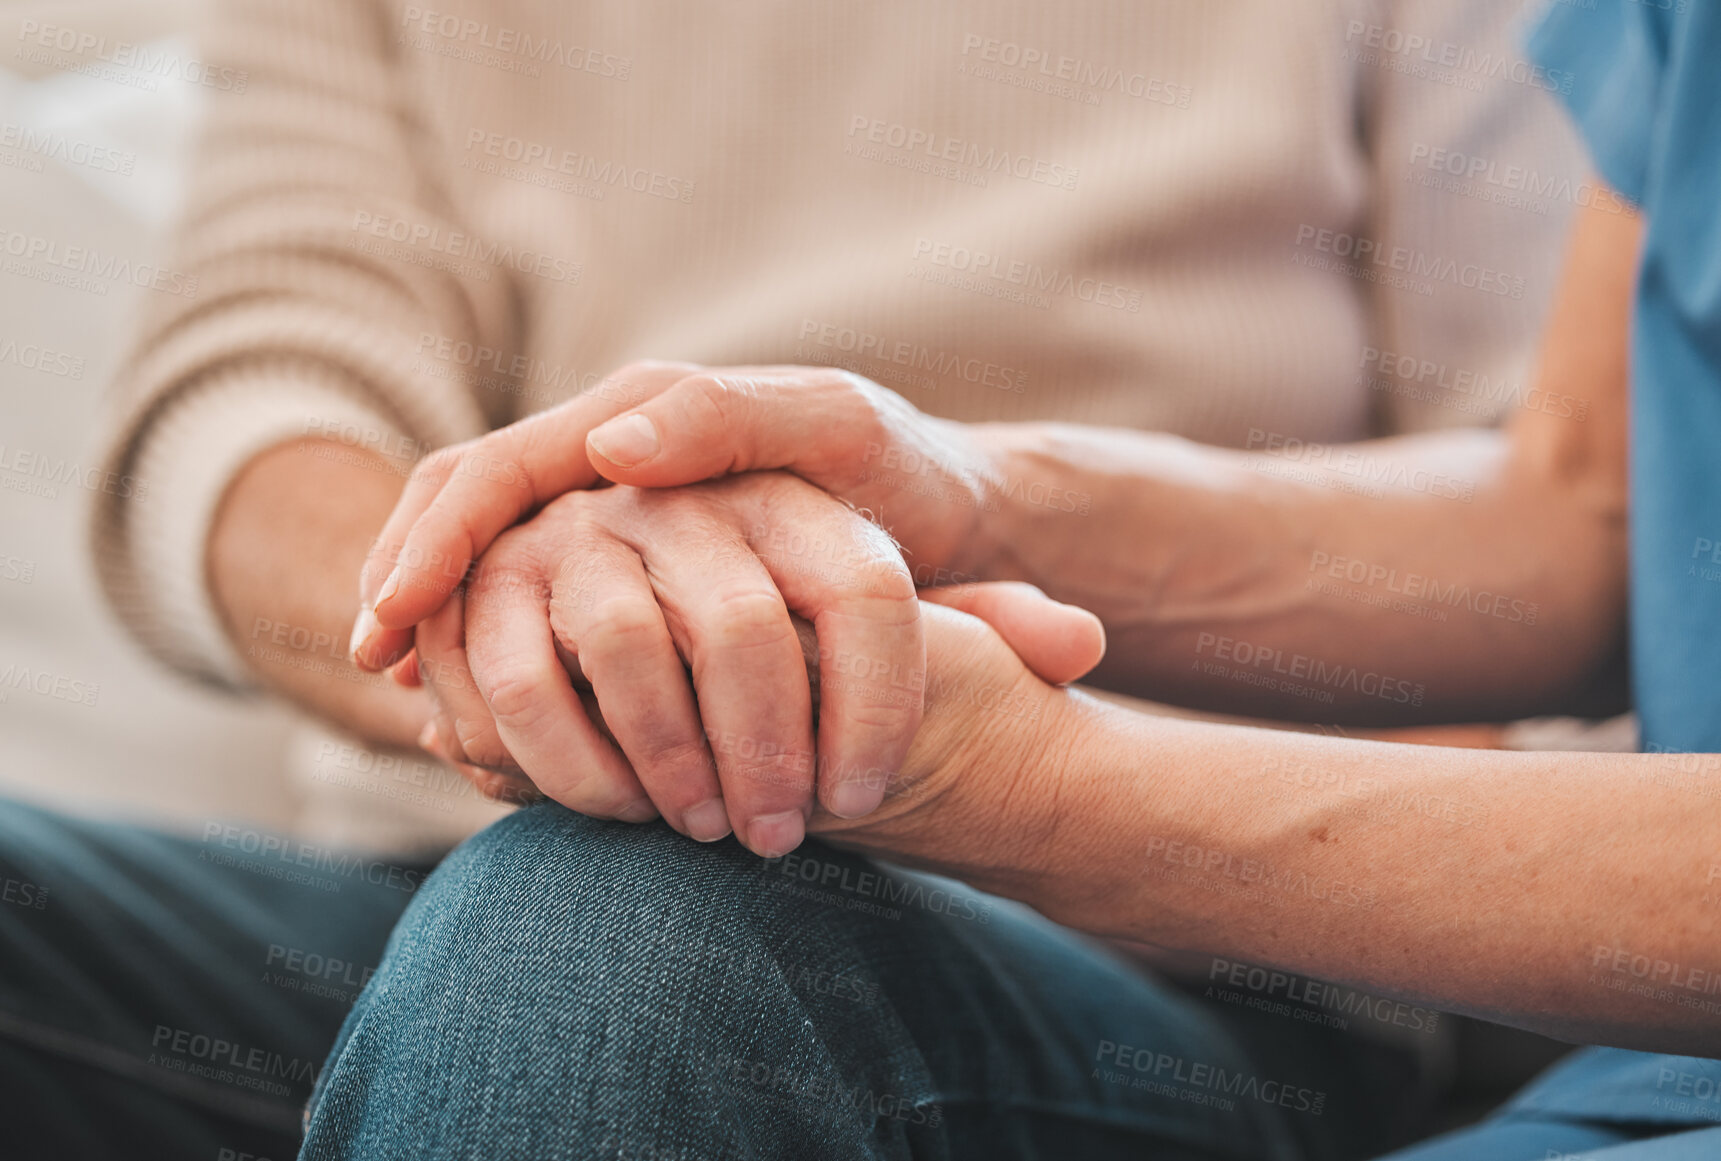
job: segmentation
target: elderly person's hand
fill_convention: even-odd
[[[418,650],[402,674],[428,676],[442,706],[433,747],[495,793],[519,787],[521,774],[551,796],[587,813],[642,820],[659,813],[692,837],[714,839],[733,829],[754,850],[774,854],[798,844],[814,798],[833,816],[855,818],[873,811],[915,734],[924,695],[924,654],[912,577],[896,545],[864,516],[897,516],[889,531],[908,536],[927,583],[953,579],[938,565],[962,537],[981,494],[982,470],[955,462],[970,453],[958,426],[927,418],[876,385],[840,372],[786,366],[706,373],[689,364],[647,363],[623,368],[604,389],[430,458],[414,476],[365,566],[353,655],[364,666],[381,669]],[[723,400],[753,399],[759,432],[740,414],[706,430],[712,440],[784,442],[791,436],[769,431],[801,405],[859,442],[850,456],[813,450],[802,474],[757,471],[752,456],[698,447],[675,425],[682,488],[609,488],[595,466],[613,462],[587,452],[587,436],[630,399],[669,407],[666,427]],[[805,676],[791,646],[790,612],[808,618],[816,632],[823,692],[816,744]],[[577,693],[552,673],[557,650],[577,677],[589,678],[619,753],[579,711]],[[1073,633],[1083,653],[1104,651],[1098,622],[1078,612]],[[911,485],[934,460],[965,500]],[[868,446],[896,440],[876,473],[865,467]],[[840,503],[808,482],[816,477],[855,492]],[[976,611],[1023,608],[981,593]],[[905,483],[922,502],[900,507],[889,499]],[[904,440],[918,448],[906,477],[899,452]],[[530,611],[548,608],[548,628],[534,627]],[[469,594],[459,588],[481,553]],[[692,691],[680,662],[692,666]]]
[[[491,541],[526,515],[564,493],[618,482],[647,487],[667,487],[756,470],[784,468],[867,514],[898,541],[917,586],[934,587],[973,579],[962,568],[980,510],[1012,485],[1001,478],[972,427],[927,416],[886,388],[839,369],[787,366],[708,369],[685,363],[650,362],[628,365],[608,377],[598,389],[468,443],[442,449],[421,463],[372,550],[361,580],[362,611],[353,633],[354,658],[372,670],[390,665],[411,649],[412,627],[436,610]]]
[[[452,761],[524,775],[544,793],[585,814],[639,821],[661,814],[681,832],[708,842],[733,831],[758,854],[780,854],[799,844],[814,801],[841,818],[860,816],[877,807],[888,773],[897,770],[920,721],[925,659],[919,601],[897,549],[879,528],[805,482],[783,473],[762,473],[674,490],[619,488],[569,492],[500,537],[483,555],[471,579],[418,628],[416,670],[437,696],[436,749]],[[810,687],[791,612],[815,625],[824,660],[823,710],[815,748]],[[588,682],[613,742],[601,735],[582,707],[569,672]]]

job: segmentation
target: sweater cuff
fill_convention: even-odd
[[[144,620],[173,634],[177,662],[234,689],[253,689],[256,684],[227,633],[209,585],[206,545],[213,521],[230,483],[251,459],[273,446],[300,438],[336,438],[386,450],[414,447],[382,413],[337,388],[308,378],[254,373],[220,377],[177,396],[151,423],[137,455],[137,475],[149,483],[150,503],[132,506],[127,534],[138,595]]]

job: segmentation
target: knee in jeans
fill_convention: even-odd
[[[731,843],[713,847],[693,843],[660,824],[640,825],[595,821],[550,803],[520,811],[494,824],[457,849],[427,881],[415,907],[506,939],[530,934],[533,940],[589,949],[641,924],[658,924],[671,913],[693,923],[742,889],[739,882],[754,873],[747,854]]]
[[[757,858],[732,841],[699,845],[659,824],[643,826],[590,820],[550,803],[517,812],[467,841],[427,880],[401,924],[377,980],[385,988],[404,971],[462,976],[476,972],[493,979],[529,978],[535,988],[603,1001],[647,986],[717,992],[745,991],[779,976],[773,965],[786,938],[804,931],[820,907],[779,886],[791,886],[778,865]]]

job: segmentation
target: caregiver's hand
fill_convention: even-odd
[[[569,492],[494,541],[469,582],[418,628],[416,671],[439,699],[435,748],[451,761],[521,773],[546,795],[586,814],[642,821],[660,813],[679,831],[706,842],[733,831],[759,854],[778,855],[799,845],[814,800],[837,816],[854,817],[874,810],[920,722],[925,664],[919,601],[896,547],[882,530],[811,485],[784,473],[759,473],[670,491],[621,488]],[[791,611],[811,621],[827,659],[816,760],[810,686]],[[573,671],[589,681],[613,744],[594,726],[568,676]],[[796,530],[793,551],[770,536],[782,527]]]
[[[354,658],[364,668],[381,669],[408,653],[413,626],[438,608],[491,541],[533,509],[569,491],[614,481],[659,488],[761,469],[784,468],[871,515],[899,542],[918,585],[929,588],[961,579],[960,558],[998,473],[969,426],[925,416],[897,394],[854,374],[831,368],[783,366],[706,369],[687,363],[629,364],[606,379],[602,388],[470,442],[439,450],[419,465],[366,562],[361,580],[362,611],[352,637]]]
[[[982,888],[1020,898],[1033,897],[1028,882],[1052,848],[1081,841],[1081,811],[1060,800],[1061,764],[1083,735],[1083,694],[1055,687],[1056,683],[1075,680],[1099,662],[1105,643],[1097,618],[1082,610],[1052,601],[1030,585],[1005,582],[961,586],[922,593],[928,656],[927,697],[923,724],[881,807],[863,819],[845,820],[818,813],[811,832],[827,840],[956,877]]]

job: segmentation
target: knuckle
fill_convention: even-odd
[[[620,657],[640,656],[659,647],[667,634],[661,615],[654,602],[638,597],[615,597],[607,600],[594,608],[591,624],[582,629],[578,645],[582,656],[589,656],[595,665]]]
[[[491,723],[455,716],[452,725],[455,742],[469,764],[493,771],[517,769],[510,755],[497,736]]]
[[[779,593],[772,590],[745,588],[719,592],[712,599],[709,622],[715,635],[715,643],[721,647],[729,647],[768,643],[794,634],[786,608]]]
[[[648,725],[643,732],[643,736],[637,745],[640,761],[645,767],[682,777],[715,774],[715,766],[702,740],[696,737],[690,738],[672,722],[663,721]]]
[[[702,373],[687,377],[677,384],[676,393],[686,418],[694,430],[709,427],[724,430],[735,426],[742,417],[742,411],[751,398],[744,385],[747,381],[723,378],[715,375]]]
[[[469,608],[480,608],[504,603],[548,601],[550,595],[548,582],[537,569],[504,561],[482,563],[474,574],[468,601]]]
[[[463,632],[463,622],[457,610],[454,615],[449,615],[449,607],[445,606],[416,627],[414,642],[419,654],[419,668],[422,677],[434,687],[447,685],[462,667],[458,656]]]
[[[768,797],[776,798],[811,795],[814,785],[812,755],[786,751],[763,753],[753,757],[739,757],[732,754],[717,759],[726,797],[737,797],[735,791],[751,792],[770,791]]]
[[[825,373],[827,377],[821,384],[858,399],[872,400],[877,390],[876,384],[855,372],[840,368],[829,368]]]
[[[528,734],[542,724],[554,709],[554,700],[545,694],[546,678],[524,666],[504,661],[495,673],[481,682],[481,693],[498,727]]]
[[[862,560],[853,567],[853,584],[864,596],[905,605],[911,608],[914,615],[918,619],[917,592],[913,578],[902,559],[893,555],[889,558],[871,557]]]
[[[845,708],[842,716],[849,725],[885,735],[912,734],[918,727],[922,717],[921,698],[919,694],[893,690],[887,693],[885,699]]]

